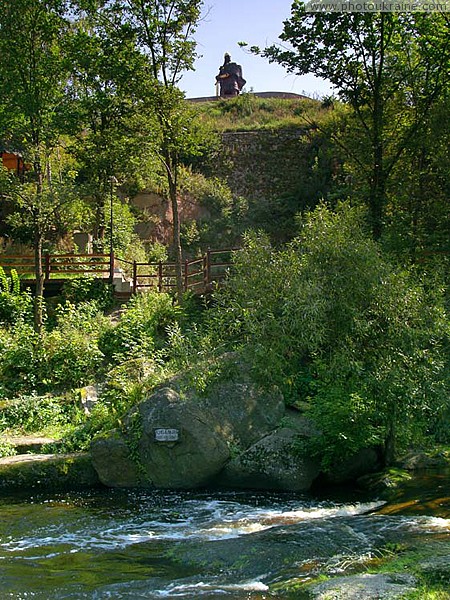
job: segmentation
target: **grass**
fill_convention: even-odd
[[[304,127],[307,123],[304,116],[307,116],[308,121],[321,120],[331,111],[327,108],[323,108],[320,101],[302,98],[297,99],[259,98],[250,94],[243,94],[233,99],[212,101],[199,104],[197,108],[202,118],[211,124],[214,129],[221,131],[246,131],[298,127]]]

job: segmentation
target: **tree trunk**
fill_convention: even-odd
[[[397,431],[396,432],[397,421],[397,401],[395,398],[390,404],[389,409],[388,407],[389,413],[387,426],[387,430],[384,442],[384,463],[386,467],[392,465],[395,459],[396,455],[396,437]]]
[[[382,237],[384,210],[386,202],[385,196],[386,190],[386,175],[384,167],[384,92],[383,88],[385,64],[385,52],[386,38],[389,34],[386,30],[386,17],[382,12],[380,17],[379,42],[379,46],[372,55],[373,89],[372,130],[372,171],[370,183],[369,204],[369,208],[370,218],[373,236],[376,241]]]
[[[383,101],[381,97],[381,90],[378,86],[374,94],[374,106],[372,115],[373,123],[372,146],[372,172],[370,184],[369,201],[369,208],[370,218],[373,236],[375,240],[379,240],[382,234],[386,187],[384,168],[383,124]]]
[[[34,243],[35,275],[36,285],[34,303],[34,328],[36,332],[40,334],[42,332],[43,322],[44,282],[44,275],[42,259],[42,249],[43,239],[38,227],[35,228]]]
[[[42,259],[42,255],[43,237],[41,225],[41,206],[43,191],[43,173],[39,150],[39,144],[36,144],[37,149],[35,157],[34,166],[37,180],[36,183],[36,205],[34,219],[34,247],[35,277],[36,283],[34,303],[34,329],[39,335],[42,331],[44,315],[43,312],[44,290],[44,275]]]
[[[106,224],[105,209],[106,204],[105,199],[103,192],[94,194],[95,210],[95,219],[93,235],[95,242],[95,248],[97,252],[104,252]]]
[[[395,425],[392,421],[389,426],[385,440],[384,447],[384,465],[387,467],[393,464],[396,454],[396,444]]]
[[[180,222],[177,197],[177,186],[176,163],[168,153],[166,153],[165,158],[169,189],[169,193],[173,217],[173,245],[175,253],[175,267],[177,298],[178,303],[182,303],[183,294],[182,257],[182,253],[180,229]]]

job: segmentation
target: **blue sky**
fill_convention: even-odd
[[[204,0],[203,18],[198,27],[195,37],[197,44],[197,52],[202,56],[195,62],[195,72],[189,72],[185,74],[179,85],[186,93],[187,98],[215,95],[215,78],[222,63],[224,53],[228,52],[234,61],[242,65],[244,78],[247,80],[246,91],[279,91],[292,92],[311,96],[329,94],[332,90],[328,83],[311,75],[299,76],[288,74],[285,69],[278,65],[268,63],[265,59],[251,55],[245,50],[238,47],[238,42],[244,41],[251,45],[264,47],[281,41],[277,38],[283,29],[283,21],[290,17],[291,0]]]

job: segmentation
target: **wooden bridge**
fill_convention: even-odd
[[[47,295],[52,295],[59,292],[64,282],[69,279],[81,276],[90,276],[108,281],[114,285],[115,296],[125,298],[142,290],[151,288],[160,292],[169,292],[176,289],[176,264],[172,262],[146,262],[129,261],[116,256],[112,253],[84,254],[67,254],[43,253],[43,268]],[[223,280],[232,265],[231,256],[236,248],[215,250],[209,249],[200,257],[195,259],[185,259],[182,265],[183,289],[198,294],[205,293],[211,290],[215,284]],[[14,268],[19,275],[22,288],[35,287],[35,259],[33,255],[12,255],[2,254],[0,258],[0,265],[8,273]]]

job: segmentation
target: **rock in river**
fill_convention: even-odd
[[[169,381],[147,399],[131,410],[124,421],[123,431],[117,431],[94,441],[91,450],[93,464],[103,484],[115,487],[129,487],[140,486],[175,489],[200,487],[211,483],[230,459],[230,448],[237,445],[243,450],[274,430],[285,412],[282,395],[275,390],[269,393],[250,380],[244,371],[237,382],[220,380],[212,384],[205,395],[200,396],[189,388],[182,388],[176,379]]]

